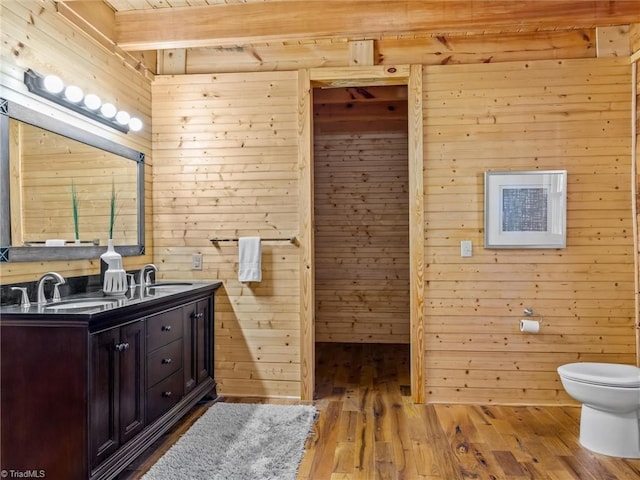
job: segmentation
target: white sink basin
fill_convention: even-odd
[[[173,288],[183,286],[187,286],[194,285],[190,282],[159,282],[161,283],[150,284],[146,286],[149,288],[159,289],[166,288]]]
[[[65,310],[80,309],[102,307],[117,304],[118,299],[77,299],[64,302],[59,302],[51,304],[46,306],[45,309],[54,310]]]

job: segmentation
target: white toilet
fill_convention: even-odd
[[[625,458],[640,458],[640,368],[630,365],[582,362],[563,365],[557,369],[566,392],[582,404],[580,431],[580,443],[589,450],[606,455]]]

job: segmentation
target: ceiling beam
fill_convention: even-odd
[[[334,37],[361,39],[371,35],[391,35],[422,32],[437,34],[452,33],[480,33],[496,31],[530,31],[550,29],[573,29],[635,23],[640,22],[640,11],[637,0],[526,0],[520,1],[498,0],[338,0],[308,1],[289,0],[281,1],[223,4],[191,7],[164,8],[116,12],[116,43],[125,50],[145,50],[238,44]]]
[[[155,62],[141,61],[137,56],[141,53],[131,53],[120,48],[115,42],[115,13],[109,6],[102,2],[88,1],[73,1],[69,2],[57,1],[56,6],[57,12],[68,21],[77,27],[108,51],[120,57],[125,64],[151,78],[152,75],[149,64],[155,65]]]
[[[107,48],[115,46],[115,12],[108,6],[101,2],[74,1],[72,2],[57,2],[56,7],[59,14],[84,31],[99,43]]]

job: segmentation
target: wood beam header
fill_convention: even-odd
[[[534,1],[476,0],[421,1],[417,0],[382,0],[373,2],[369,0],[292,0],[234,4],[221,4],[192,7],[164,8],[116,12],[116,42],[122,48],[128,50],[145,50],[253,43],[333,37],[361,39],[369,35],[395,35],[420,32],[436,34],[455,33],[483,33],[489,31],[532,31],[548,29],[578,29],[640,22],[640,9],[637,1],[625,0],[600,1],[594,0],[538,0]]]

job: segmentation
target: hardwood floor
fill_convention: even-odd
[[[462,480],[472,479],[629,480],[640,479],[640,460],[621,459],[595,454],[581,447],[578,442],[580,408],[576,407],[525,407],[413,404],[410,398],[408,345],[367,345],[317,344],[316,405],[320,413],[299,470],[298,480],[381,480],[385,479]],[[180,424],[165,436],[141,459],[120,475],[119,480],[139,479],[143,474],[212,403],[208,402],[195,407]],[[224,401],[241,402],[263,402],[259,399],[233,398]],[[268,400],[272,403],[292,403],[296,402]]]

